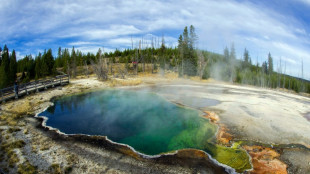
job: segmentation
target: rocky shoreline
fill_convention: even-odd
[[[57,130],[52,130],[47,127],[43,126],[44,119],[32,117],[37,113],[41,112],[46,108],[52,104],[50,100],[55,97],[65,95],[75,94],[89,89],[93,90],[107,88],[111,84],[106,84],[98,81],[94,78],[90,79],[81,79],[73,80],[70,85],[58,89],[45,91],[27,96],[22,99],[16,101],[12,101],[1,105],[1,119],[0,123],[1,139],[1,154],[0,167],[3,173],[103,173],[191,173],[201,171],[208,171],[208,173],[226,173],[225,168],[216,164],[208,155],[201,151],[193,150],[182,150],[175,153],[153,158],[149,158],[137,153],[127,146],[117,144],[110,141],[102,136],[72,135],[59,134]]]
[[[207,154],[202,151],[196,150],[180,150],[174,154],[169,154],[154,158],[149,158],[135,152],[133,149],[126,146],[114,143],[102,136],[72,135],[59,134],[56,130],[51,130],[41,124],[45,120],[33,117],[36,113],[41,112],[46,108],[51,105],[51,98],[64,95],[70,95],[91,90],[98,90],[110,87],[119,86],[128,86],[137,85],[141,83],[145,85],[153,84],[157,82],[170,84],[173,83],[179,83],[179,81],[165,78],[152,80],[155,77],[142,77],[138,79],[116,80],[108,82],[98,82],[95,77],[86,79],[78,79],[72,80],[70,84],[64,87],[52,90],[43,91],[36,94],[32,94],[16,101],[11,101],[1,105],[0,115],[0,130],[1,134],[0,139],[1,146],[0,159],[0,167],[3,173],[115,173],[212,173],[233,173],[234,171],[216,163]],[[277,148],[276,150],[262,146],[252,145],[240,145],[252,156],[253,170],[247,171],[250,173],[259,173],[263,171],[271,171],[280,173],[293,172],[301,173],[310,169],[310,167],[294,158],[299,152],[303,153],[306,163],[308,159],[304,155],[310,154],[310,150],[306,147],[298,151],[287,148]],[[208,110],[206,117],[220,126],[217,137],[220,144],[230,146],[232,142],[238,140],[240,136],[224,118],[211,111],[216,109],[211,107]],[[200,82],[187,81],[180,83],[201,84]],[[302,165],[297,170],[296,165]]]

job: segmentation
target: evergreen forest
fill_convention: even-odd
[[[141,39],[135,47],[128,48],[121,51],[117,49],[113,52],[105,52],[100,47],[96,54],[90,52],[84,53],[74,48],[71,49],[59,47],[57,54],[53,54],[51,49],[46,50],[42,53],[38,53],[36,56],[28,55],[18,61],[16,58],[16,53],[14,49],[10,52],[8,47],[4,44],[3,49],[0,46],[0,88],[4,88],[13,85],[16,79],[19,83],[23,83],[56,75],[62,72],[68,74],[73,78],[81,74],[85,74],[86,70],[91,72],[92,65],[97,64],[104,60],[108,66],[107,73],[114,76],[118,72],[123,72],[127,75],[136,75],[141,72],[158,73],[173,72],[178,73],[179,77],[183,77],[198,76],[202,79],[215,78],[213,79],[241,84],[245,84],[268,88],[284,88],[298,92],[310,93],[310,82],[302,78],[287,75],[286,64],[280,61],[275,68],[271,53],[267,54],[265,61],[261,64],[254,64],[249,52],[245,47],[242,58],[237,59],[234,43],[224,49],[222,53],[216,53],[204,50],[198,49],[196,45],[198,38],[196,34],[194,26],[184,27],[183,33],[178,37],[178,46],[173,48],[166,46],[164,37],[160,38],[154,38],[150,40],[145,40]],[[122,65],[123,69],[118,68],[114,65]]]

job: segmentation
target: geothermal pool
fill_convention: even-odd
[[[127,144],[139,152],[148,155],[159,155],[165,153],[173,152],[180,149],[192,148],[202,150],[208,153],[218,161],[234,168],[240,172],[251,168],[249,161],[249,157],[245,151],[236,147],[232,148],[216,145],[216,136],[217,126],[210,123],[208,119],[201,117],[200,113],[196,110],[182,107],[170,102],[155,94],[146,92],[122,90],[105,90],[69,96],[65,96],[54,100],[54,105],[38,115],[47,117],[46,125],[58,129],[62,132],[68,134],[76,134],[99,135],[106,136],[111,140],[117,143]],[[217,101],[212,100],[211,104],[217,104]]]

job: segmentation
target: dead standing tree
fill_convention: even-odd
[[[115,74],[111,72],[113,77],[119,77],[119,75],[122,79],[126,79],[125,78],[128,72],[127,67],[127,65],[123,66],[118,62],[120,61],[115,61],[114,65],[115,73]],[[111,70],[112,72],[112,67]],[[127,63],[128,65],[128,62]]]
[[[135,62],[134,60],[133,64],[135,71],[135,75],[138,75],[138,66],[139,64],[138,63],[139,59],[138,61],[139,57],[138,49],[136,49],[135,54]]]
[[[154,67],[155,69],[154,64],[155,64],[154,57],[154,52],[153,54],[154,46],[153,38],[152,36],[151,47],[151,56],[152,70],[152,75],[154,72]]]
[[[91,59],[91,64],[93,69],[99,80],[103,80],[104,81],[108,79],[108,68],[106,60],[107,59],[99,58],[98,62],[96,63],[92,60]]]
[[[199,52],[198,50],[198,64],[199,68],[198,66],[198,71],[200,79],[202,79],[203,74],[208,63],[209,59],[207,61],[200,50]]]
[[[89,71],[88,66],[86,60],[84,60],[84,66],[85,74],[87,77],[88,79],[89,75]]]
[[[108,79],[108,74],[109,68],[107,64],[107,60],[104,58],[102,58],[102,52],[100,48],[98,51],[98,55],[99,57],[97,61],[98,62],[94,62],[93,60],[90,61],[93,69],[99,80],[103,80],[104,81]]]
[[[71,59],[71,64],[72,74],[73,78],[75,78],[77,74],[77,65],[76,61],[77,57],[74,47],[72,49],[71,57],[72,61]]]
[[[117,65],[118,73],[121,77],[122,79],[126,79],[125,78],[127,74],[127,70],[126,67],[122,67],[119,65]]]

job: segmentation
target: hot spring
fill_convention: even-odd
[[[249,157],[245,151],[236,147],[228,147],[216,145],[216,136],[217,126],[210,123],[208,119],[201,117],[197,110],[182,107],[170,102],[155,94],[145,92],[122,90],[104,90],[57,98],[53,101],[54,105],[38,115],[47,117],[46,125],[58,129],[62,132],[68,134],[76,134],[99,135],[106,136],[111,140],[117,143],[127,144],[139,152],[148,155],[157,155],[183,149],[190,148],[202,150],[208,153],[218,161],[232,167],[241,172],[251,168]]]

